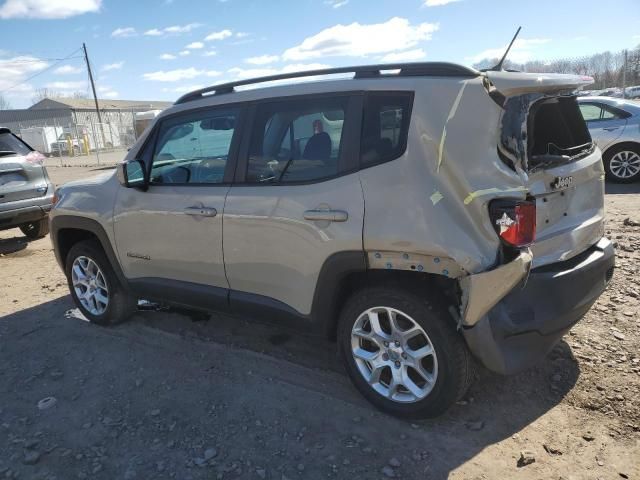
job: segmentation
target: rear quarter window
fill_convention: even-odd
[[[31,152],[31,149],[20,139],[13,134],[7,131],[0,133],[0,157],[4,156],[19,155],[26,155]]]
[[[365,98],[363,116],[360,150],[360,163],[362,168],[390,161],[400,157],[406,150],[409,125],[413,100],[413,94],[409,92],[397,92],[393,93],[381,92],[367,94]]]

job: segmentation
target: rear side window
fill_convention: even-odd
[[[286,100],[261,104],[257,108],[249,150],[249,157],[246,180],[252,183],[283,183],[315,181],[337,175],[348,97],[338,98],[314,98],[299,100]]]
[[[5,131],[5,133],[0,133],[0,157],[4,156],[19,155],[26,155],[31,152],[30,148],[18,138],[11,133]]]
[[[360,150],[360,161],[362,168],[393,160],[401,156],[406,150],[408,130],[411,112],[413,94],[401,92],[403,93],[368,93],[365,99]]]

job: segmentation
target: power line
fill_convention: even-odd
[[[81,47],[74,51],[69,55],[57,61],[51,65],[44,69],[11,86],[1,91],[0,93],[4,93],[13,89],[50,70],[58,65],[63,62],[70,59],[83,48]]]

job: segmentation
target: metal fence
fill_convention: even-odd
[[[87,161],[91,156],[95,162],[100,163],[100,153],[125,151],[136,141],[138,134],[136,128],[136,110],[113,109],[101,111],[101,124],[95,110],[53,109],[27,110],[8,110],[0,111],[0,126],[10,128],[16,135],[20,136],[35,149],[40,151],[47,156],[61,157],[84,157]]]

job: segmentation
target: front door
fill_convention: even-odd
[[[222,229],[225,200],[228,190],[237,136],[235,126],[241,111],[227,108],[202,110],[170,117],[160,121],[149,147],[154,151],[141,154],[150,165],[149,187],[147,191],[131,188],[120,188],[114,210],[114,232],[119,259],[125,274],[140,292],[190,304],[202,303],[194,295],[209,297],[213,306],[218,302],[225,305],[228,285],[225,275],[222,248]]]

